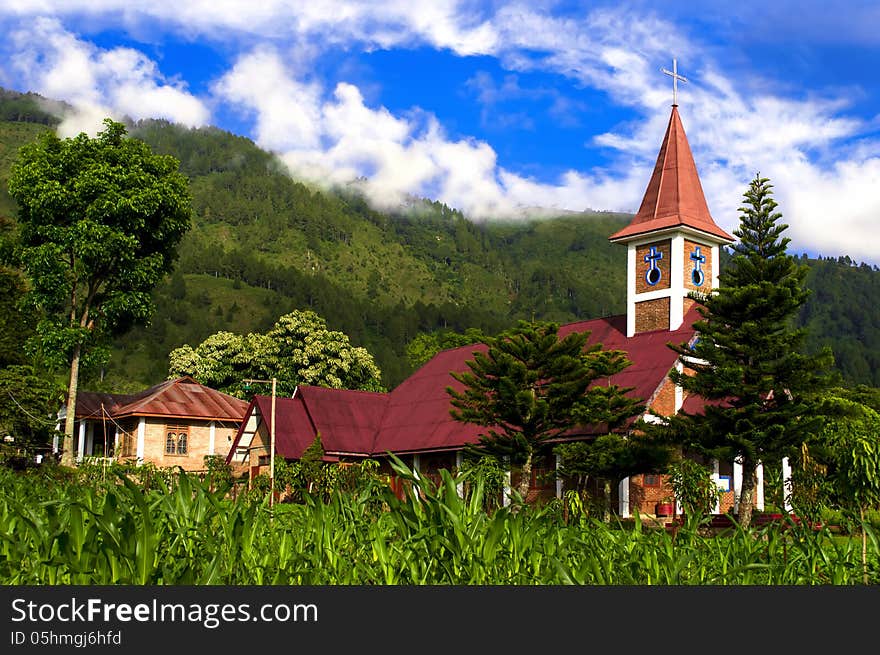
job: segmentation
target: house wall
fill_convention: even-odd
[[[254,435],[250,445],[250,449],[246,458],[247,465],[250,470],[261,465],[261,456],[265,463],[265,457],[269,456],[269,445],[270,439],[265,428],[265,423],[262,422]]]
[[[167,420],[163,418],[146,417],[145,422],[143,460],[159,467],[181,467],[186,470],[205,470],[204,457],[210,454],[225,457],[238,428],[237,424],[214,422],[214,451],[210,453],[211,441],[211,421]],[[169,430],[181,425],[188,427],[187,446],[187,454],[174,454],[166,453],[166,437]],[[127,442],[125,447],[119,449],[121,459],[134,459],[136,455],[136,446],[130,449]],[[126,433],[125,439],[134,442],[137,438],[137,424],[131,433]]]
[[[696,301],[690,298],[683,298],[683,316],[687,314],[696,303]]]
[[[430,478],[435,485],[439,485],[441,481],[440,470],[445,469],[453,473],[456,468],[456,453],[425,453],[418,456],[419,468],[419,475],[425,477]]]
[[[555,456],[549,455],[534,458],[528,492],[526,498],[527,503],[547,503],[556,497],[556,463]],[[515,467],[511,472],[511,489],[518,489],[521,477],[521,470]]]
[[[647,475],[638,475],[631,478],[630,493],[630,505],[632,510],[638,509],[639,513],[654,515],[656,511],[656,504],[668,499],[674,499],[674,493],[666,475],[651,476]]]

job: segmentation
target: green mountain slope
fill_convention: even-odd
[[[237,332],[265,331],[278,316],[295,308],[311,308],[374,354],[390,388],[411,372],[404,346],[420,332],[477,327],[493,333],[521,319],[539,318],[563,322],[624,312],[625,291],[625,249],[608,243],[607,236],[628,222],[629,215],[595,212],[521,221],[473,222],[441,203],[413,198],[407,208],[394,213],[374,211],[362,197],[348,189],[320,190],[291,179],[277,160],[247,139],[216,129],[187,129],[162,121],[147,121],[131,126],[130,133],[148,142],[155,151],[175,155],[190,180],[195,214],[193,227],[181,245],[176,271],[154,293],[157,309],[150,326],[135,329],[115,344],[109,367],[92,375],[103,376],[103,387],[119,390],[141,388],[166,377],[168,352],[184,343],[196,344],[219,329]],[[834,303],[805,309],[802,320],[812,328],[811,347],[830,342],[845,353],[844,373],[852,383],[879,384],[878,367],[868,354],[880,352],[880,335],[876,329],[880,294],[877,269],[813,261],[809,285],[833,296],[835,303],[848,303],[837,311],[867,315],[855,322],[869,327],[853,339],[842,339],[838,332],[846,327],[821,317]],[[14,211],[4,184],[16,149],[51,124],[32,97],[0,93],[0,117],[11,119],[0,123],[0,217],[14,217]]]

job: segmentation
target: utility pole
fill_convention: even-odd
[[[269,501],[270,507],[274,507],[275,475],[274,477],[275,465],[276,422],[276,400],[277,378],[274,377],[270,380],[244,379],[245,390],[249,389],[251,383],[271,383],[271,408],[270,431],[270,497]]]

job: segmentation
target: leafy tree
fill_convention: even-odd
[[[448,386],[447,393],[451,396],[452,416],[457,420],[487,427],[486,431],[471,449],[475,454],[488,454],[520,466],[521,474],[518,490],[523,499],[527,496],[534,458],[546,451],[549,441],[562,435],[579,425],[598,423],[616,425],[639,411],[639,404],[624,396],[626,391],[614,385],[591,385],[596,379],[609,377],[629,365],[622,351],[604,351],[600,345],[587,345],[588,333],[571,333],[560,340],[556,323],[521,321],[518,326],[486,339],[487,353],[475,352],[473,360],[467,362],[470,372],[452,373],[453,377],[465,386],[461,392]]]
[[[409,364],[414,368],[420,367],[442,350],[464,346],[482,342],[486,336],[479,328],[469,328],[463,333],[446,330],[418,334],[406,345],[406,354]]]
[[[352,346],[348,337],[342,332],[328,329],[326,321],[312,311],[294,311],[280,317],[267,335],[274,347],[272,356],[279,372],[279,377],[297,383],[338,388],[382,391],[381,372],[375,364],[371,355],[365,348]]]
[[[862,562],[865,573],[865,584],[867,584],[867,537],[865,527],[865,518],[867,510],[880,504],[880,413],[866,405],[839,397],[830,397],[822,404],[823,426],[810,445],[809,454],[802,458],[814,457],[818,460],[821,477],[819,488],[829,495],[825,500],[852,515],[857,515],[862,526]]]
[[[692,459],[682,457],[675,461],[669,468],[669,481],[676,497],[689,521],[698,521],[712,510],[720,498],[721,492],[711,473],[707,467]]]
[[[25,281],[19,272],[9,267],[0,264],[0,367],[23,362],[25,358],[23,346],[33,331],[32,322],[21,308],[21,303],[25,295],[26,290]]]
[[[188,343],[174,350],[169,354],[169,378],[188,374],[202,384],[239,397],[244,397],[241,386],[244,379],[267,379],[273,376],[269,373],[271,352],[274,348],[269,338],[260,334],[239,335],[228,331],[220,331],[208,337],[194,349]]]
[[[56,433],[56,423],[55,416],[65,391],[50,378],[28,365],[11,365],[0,369],[0,438],[11,435],[16,448],[21,448],[28,453],[44,450]]]
[[[795,455],[810,429],[816,427],[810,407],[811,396],[824,385],[823,370],[830,364],[827,351],[815,356],[800,354],[805,332],[789,326],[809,293],[802,286],[807,269],[785,252],[789,239],[781,236],[787,225],[778,222],[780,217],[768,180],[757,175],[744,195],[740,225],[734,233],[740,239],[733,247],[733,257],[720,276],[720,288],[710,295],[692,294],[702,305],[699,309],[702,318],[693,325],[700,335],[691,348],[686,344],[672,346],[689,372],[672,371],[669,376],[689,394],[696,394],[709,401],[702,414],[680,413],[668,419],[667,434],[687,448],[720,459],[737,459],[742,463],[743,481],[739,504],[739,519],[744,528],[750,525],[757,463]]]
[[[177,245],[190,226],[190,198],[186,179],[178,170],[178,161],[171,156],[154,155],[144,142],[126,138],[126,128],[106,118],[104,130],[93,139],[84,134],[63,140],[48,131],[36,141],[21,148],[9,181],[9,192],[18,204],[21,233],[21,260],[31,280],[30,302],[46,314],[38,329],[43,350],[68,364],[70,370],[62,462],[71,464],[76,397],[81,359],[88,349],[137,322],[148,321],[152,310],[150,291],[172,267]]]
[[[347,336],[341,332],[329,330],[324,319],[313,312],[296,310],[280,317],[268,334],[253,333],[243,336],[224,331],[211,335],[195,348],[187,344],[171,352],[169,356],[169,376],[190,375],[201,383],[242,398],[241,382],[246,378],[267,379],[273,377],[278,379],[278,393],[290,393],[299,384],[329,387],[381,391],[381,373],[367,349],[352,346]]]
[[[611,516],[611,492],[613,487],[625,478],[640,473],[663,471],[671,459],[671,449],[666,445],[639,434],[624,435],[611,433],[597,437],[595,440],[573,442],[557,445],[553,451],[560,456],[560,466],[557,474],[563,478],[574,480],[577,492],[584,498],[591,481],[602,481],[606,520]]]
[[[303,451],[300,462],[304,476],[308,483],[308,491],[311,492],[319,479],[324,465],[323,463],[324,451],[321,440],[320,433],[318,433],[310,445]]]

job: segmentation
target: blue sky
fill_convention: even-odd
[[[139,0],[78,0],[30,2],[0,0],[0,24],[6,37],[0,45],[0,85],[68,101],[76,107],[61,123],[64,133],[95,132],[104,116],[141,118],[160,117],[191,126],[214,125],[248,137],[286,162],[293,176],[320,184],[359,182],[378,206],[394,206],[410,194],[441,200],[477,219],[586,208],[634,212],[640,203],[669,115],[671,80],[660,72],[675,59],[688,82],[679,85],[680,110],[715,221],[731,232],[736,226],[743,191],[757,171],[772,180],[794,252],[838,256],[880,265],[877,231],[880,221],[880,4],[873,2],[797,2],[635,2],[459,2],[453,1],[316,2],[204,0],[170,3]]]

